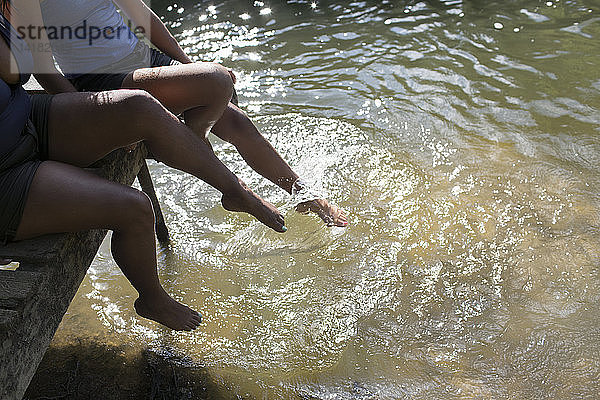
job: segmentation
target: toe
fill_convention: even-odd
[[[337,218],[331,225],[334,226],[343,227],[348,225],[348,222],[345,220]]]
[[[186,325],[186,329],[188,330],[192,330],[196,329],[198,325],[192,321],[190,319]]]
[[[279,232],[282,233],[287,231],[287,227],[286,229],[285,224],[284,218],[281,215],[277,217],[276,223],[274,229]]]

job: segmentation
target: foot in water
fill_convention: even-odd
[[[135,301],[134,306],[137,314],[145,318],[152,320],[168,327],[174,330],[181,331],[190,331],[196,329],[201,322],[201,315],[197,312],[171,298],[166,292],[162,295],[158,296],[148,296],[144,298],[140,297]]]
[[[249,213],[255,217],[261,222],[278,232],[287,232],[284,219],[276,207],[261,198],[245,186],[245,184],[241,183],[243,190],[239,193],[235,195],[223,195],[221,201],[224,208],[229,211]]]
[[[300,203],[296,207],[296,211],[303,213],[313,212],[319,216],[328,226],[335,226],[344,227],[348,225],[348,222],[344,211],[338,207],[329,203],[326,199],[315,199]]]

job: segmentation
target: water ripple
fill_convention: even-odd
[[[236,69],[241,103],[267,138],[291,165],[320,192],[347,209],[351,224],[347,229],[324,228],[317,218],[294,213],[295,200],[253,172],[231,146],[214,140],[215,153],[244,181],[283,211],[290,229],[286,235],[274,234],[250,217],[224,212],[213,189],[191,177],[154,163],[151,168],[173,238],[173,246],[159,252],[159,271],[170,293],[204,312],[203,328],[188,335],[169,334],[149,322],[135,320],[129,304],[135,294],[113,264],[106,243],[82,288],[81,313],[102,325],[192,358],[191,364],[202,364],[244,397],[365,399],[388,398],[595,398],[599,389],[600,361],[597,321],[600,298],[598,240],[600,229],[600,144],[599,7],[596,1],[382,1],[370,0],[338,3],[304,0],[251,3],[155,0],[152,6],[163,12],[178,38],[195,59],[220,61]]]

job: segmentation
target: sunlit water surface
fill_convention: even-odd
[[[170,293],[203,312],[205,322],[195,333],[173,333],[134,315],[132,304],[135,294],[110,257],[109,244],[105,242],[63,324],[62,332],[93,333],[102,326],[121,342],[144,342],[156,350],[187,357],[190,364],[204,367],[229,390],[244,397],[341,399],[596,398],[600,392],[600,176],[600,1],[325,1],[171,2],[155,0],[151,3],[195,59],[222,62],[236,70],[241,103],[267,138],[305,179],[349,212],[349,228],[325,228],[316,217],[294,213],[294,199],[250,170],[230,145],[214,140],[217,155],[252,187],[284,212],[289,230],[284,236],[271,231],[250,217],[228,213],[220,206],[218,192],[196,179],[154,163],[151,168],[173,240],[170,248],[159,249],[159,273]]]

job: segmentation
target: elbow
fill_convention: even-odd
[[[0,78],[6,83],[10,85],[16,85],[20,83],[20,75],[17,73],[5,73],[7,74],[3,74]]]

